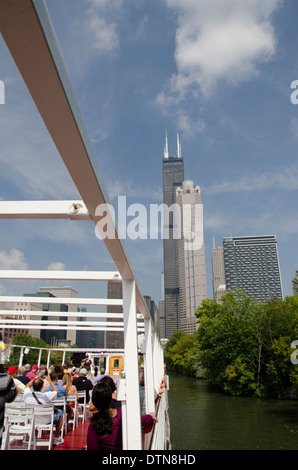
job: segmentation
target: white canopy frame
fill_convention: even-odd
[[[109,200],[102,177],[97,166],[96,160],[63,60],[46,5],[45,0],[0,0],[0,27],[3,38],[13,58],[49,133],[81,197],[80,201],[0,201],[0,218],[6,219],[21,218],[30,219],[43,218],[81,220],[92,220],[96,227],[101,217],[95,214],[98,204],[109,204]],[[121,386],[124,414],[123,424],[124,438],[124,449],[137,450],[142,448],[141,440],[138,373],[137,309],[145,321],[145,366],[147,412],[154,412],[154,387],[157,391],[164,374],[163,354],[157,331],[135,276],[124,245],[117,234],[117,227],[115,226],[115,238],[105,238],[103,234],[103,242],[110,254],[117,271],[111,274],[94,272],[38,271],[0,271],[0,279],[66,279],[99,280],[116,275],[123,287],[123,318],[125,369],[125,377]],[[0,311],[1,327],[9,327],[9,323],[2,319],[3,311]],[[115,225],[112,216],[108,212],[107,216],[111,227]],[[68,322],[62,328],[79,327]],[[55,304],[66,300],[55,298]],[[0,301],[12,301],[7,299],[3,296]],[[99,299],[95,299],[93,303],[98,305]],[[84,326],[88,327],[88,322],[84,322]],[[67,298],[68,305],[72,299]],[[49,303],[50,297],[45,301]]]

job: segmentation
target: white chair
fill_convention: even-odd
[[[13,402],[8,403],[7,402],[5,406],[8,408],[25,408],[32,407],[32,405],[29,405],[23,401],[19,400],[21,401],[14,400]]]
[[[67,395],[66,401],[68,404],[72,403],[76,406],[72,407],[73,413],[73,418],[69,419],[68,424],[72,424],[73,428],[73,431],[78,425],[78,404],[77,393],[71,393]]]
[[[87,403],[86,402],[86,391],[79,391],[77,392],[78,400],[83,399],[83,401],[82,403],[78,402],[78,419],[81,419],[83,424],[85,422],[86,416]]]
[[[13,403],[19,403],[17,404],[21,403],[24,403],[23,396],[23,394],[22,393],[18,393]]]
[[[52,404],[46,405],[40,405],[36,404],[38,405],[34,405],[35,427],[36,432],[37,430],[36,446],[44,446],[48,447],[48,451],[52,449],[53,440],[54,420],[54,408]],[[47,435],[46,439],[44,435],[45,431]]]
[[[61,436],[63,439],[63,435],[66,434],[67,434],[67,422],[66,403],[66,397],[64,396],[60,396],[62,397],[56,397],[55,400],[51,401],[52,404],[57,407],[62,408],[63,414],[63,424],[61,428]]]
[[[11,444],[17,441],[21,440],[22,442],[21,446],[14,445],[12,449],[16,450],[21,449],[34,450],[36,449],[35,428],[35,421],[34,410],[32,406],[22,404],[21,406],[6,404],[4,414],[4,430],[1,448],[2,450],[11,449]]]

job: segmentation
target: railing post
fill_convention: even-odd
[[[117,380],[117,401],[121,401],[122,423],[122,446],[123,450],[127,450],[128,446],[127,445],[127,425],[126,418],[127,414],[126,403],[126,380],[125,378],[121,376],[121,378]]]
[[[49,349],[47,359],[47,369],[49,369],[50,365],[50,356],[51,352]]]
[[[153,381],[156,392],[158,392],[160,383],[159,369],[159,365],[158,360],[159,362],[158,349],[158,343],[156,334],[154,334],[153,337],[153,362],[155,365],[155,367],[153,369]]]
[[[153,365],[152,344],[151,319],[144,319],[145,327],[145,344],[144,365],[145,387],[146,413],[150,413],[155,412],[154,392],[153,373]]]
[[[21,347],[19,362],[18,367],[19,368],[22,366],[23,360],[24,347]]]
[[[164,363],[163,350],[162,346],[160,342],[157,342],[158,346],[158,355],[159,373],[159,380],[161,381],[164,377]]]
[[[37,362],[38,367],[40,367],[41,361],[41,359],[42,349],[39,349],[38,364]]]
[[[125,361],[126,395],[126,417],[123,416],[126,420],[127,450],[142,450],[141,435],[140,402],[139,383],[138,353],[137,330],[136,299],[136,294],[135,281],[129,281],[123,280],[123,305],[124,327],[124,339]]]

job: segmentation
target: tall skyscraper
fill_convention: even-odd
[[[164,236],[163,242],[164,258],[164,306],[165,328],[165,338],[172,336],[174,330],[179,328],[179,281],[178,258],[178,240],[173,237],[173,213],[170,209],[169,213],[169,220],[164,219],[164,229],[168,230],[168,236]],[[177,156],[169,156],[167,135],[164,151],[163,166],[163,201],[167,208],[171,208],[172,205],[176,203],[176,188],[181,185],[184,178],[184,163],[181,154],[181,146],[179,141],[179,137],[177,134]]]
[[[176,201],[180,208],[181,222],[181,238],[178,239],[178,255],[179,277],[179,310],[180,328],[189,334],[194,333],[198,325],[196,316],[194,314],[196,310],[201,304],[202,300],[207,299],[206,267],[203,228],[203,207],[201,201],[201,192],[199,186],[194,186],[193,181],[183,181],[182,186],[177,188],[176,193]]]
[[[283,297],[276,236],[274,235],[258,236],[228,237],[223,239],[223,243],[226,283],[227,291],[234,291],[238,288],[244,289],[247,295],[259,301],[264,301],[275,297],[281,299]]]
[[[221,297],[226,293],[225,268],[224,265],[224,257],[223,246],[215,247],[215,243],[213,241],[212,256],[212,269],[213,291],[213,296],[217,303],[219,302]]]

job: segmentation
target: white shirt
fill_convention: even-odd
[[[40,402],[42,404],[47,405],[51,403],[56,397],[58,392],[54,391],[50,391],[48,392],[34,392],[37,398]],[[24,391],[24,393],[23,398],[25,403],[33,405],[38,405],[38,403],[34,397],[30,388],[26,387]],[[36,422],[38,423],[47,424],[51,421],[51,417],[50,415],[47,419],[47,415],[42,417],[37,417]]]

